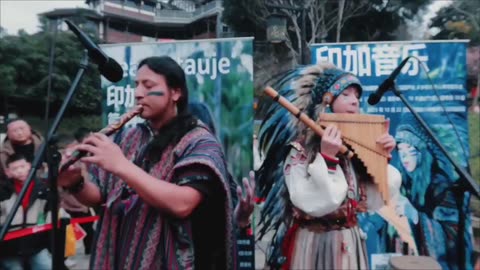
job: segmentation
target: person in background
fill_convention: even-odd
[[[0,242],[0,268],[5,269],[23,269],[27,267],[34,270],[52,269],[51,256],[48,250],[50,240],[48,232],[41,232],[18,238]],[[46,182],[41,179],[35,179],[29,186],[20,206],[13,219],[9,229],[10,232],[18,229],[22,229],[51,222],[48,194],[49,190]],[[8,178],[6,182],[0,185],[0,226],[6,226],[5,221],[15,202],[21,190],[31,168],[31,164],[22,154],[14,153],[6,158],[6,174]]]
[[[29,124],[25,120],[18,118],[8,120],[6,125],[7,127],[7,136],[3,142],[0,148],[0,165],[2,166],[2,170],[5,171],[6,163],[7,158],[15,153],[20,154],[24,156],[28,162],[32,163],[36,152],[39,148],[43,141],[43,137],[37,132],[33,130]],[[43,175],[46,171],[46,165],[40,170],[38,170],[37,174],[38,176]]]

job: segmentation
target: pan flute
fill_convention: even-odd
[[[389,193],[387,177],[387,170],[389,155],[382,146],[376,143],[376,139],[387,131],[385,116],[380,115],[356,114],[322,113],[319,118],[320,125],[325,126],[332,124],[336,126],[341,132],[344,143],[350,146],[358,159],[366,168],[367,173],[371,176],[379,191],[386,205],[389,200]]]

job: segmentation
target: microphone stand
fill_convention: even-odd
[[[20,206],[23,199],[28,188],[35,177],[36,171],[44,157],[48,146],[49,147],[47,157],[48,170],[50,185],[50,206],[52,221],[52,234],[51,238],[52,266],[53,269],[63,269],[64,251],[57,247],[63,246],[59,241],[65,237],[59,237],[58,210],[58,197],[57,180],[60,156],[56,147],[51,148],[54,143],[52,139],[58,127],[67,107],[71,100],[81,79],[85,72],[88,66],[89,58],[86,49],[84,55],[80,63],[76,76],[50,128],[44,141],[35,155],[30,172],[19,194],[0,231],[0,241],[3,241],[6,234],[15,214]]]
[[[457,262],[459,269],[466,269],[465,237],[464,236],[466,215],[463,206],[465,192],[469,192],[478,198],[480,198],[479,188],[472,176],[463,168],[457,164],[451,156],[446,150],[422,118],[413,108],[396,86],[394,81],[392,79],[389,89],[391,89],[396,96],[399,97],[404,104],[419,122],[429,136],[451,163],[460,177],[452,186],[452,190],[455,196],[456,201],[456,205],[458,209],[458,224],[457,247]]]

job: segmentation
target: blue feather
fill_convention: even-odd
[[[264,118],[261,124],[258,135],[259,143],[259,150],[264,154],[265,158],[262,165],[256,173],[257,191],[257,196],[265,199],[260,214],[257,235],[258,239],[262,239],[268,232],[273,231],[274,234],[268,254],[268,261],[270,265],[278,265],[278,261],[281,255],[281,245],[286,232],[288,229],[288,219],[289,208],[288,191],[286,187],[283,170],[284,162],[290,150],[290,143],[297,137],[296,118],[281,105],[276,102],[271,101],[265,103],[261,108]],[[287,72],[273,84],[272,87],[277,90],[279,94],[290,102],[294,102],[299,98],[298,94],[293,87],[293,82],[304,74],[304,66]]]

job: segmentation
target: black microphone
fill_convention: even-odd
[[[69,20],[65,20],[66,23],[71,31],[78,37],[80,41],[87,50],[88,54],[92,61],[98,65],[100,73],[108,80],[112,82],[116,82],[120,81],[123,77],[123,70],[121,66],[113,59],[109,57],[84,33],[74,24]]]
[[[400,64],[391,74],[377,89],[374,93],[370,94],[369,98],[368,99],[368,103],[371,105],[376,105],[384,94],[387,91],[393,86],[394,82],[394,81],[400,72],[401,70],[410,58],[410,56],[409,56],[403,60]]]

